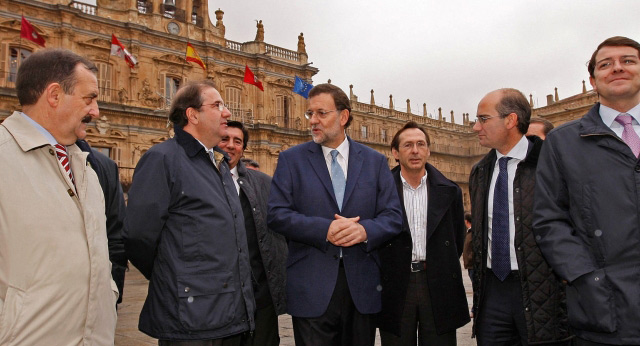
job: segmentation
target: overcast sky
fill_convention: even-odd
[[[410,99],[412,112],[422,114],[422,104],[427,103],[428,112],[437,116],[437,108],[441,106],[445,117],[453,110],[459,123],[463,112],[475,118],[477,103],[488,91],[504,87],[513,87],[533,96],[536,107],[546,105],[546,95],[553,93],[556,86],[561,99],[582,92],[582,80],[587,81],[587,90],[591,89],[585,64],[598,44],[608,37],[620,35],[640,40],[640,0],[610,1],[572,0],[505,1],[361,0],[209,0],[210,14],[215,24],[215,9],[223,9],[227,39],[242,42],[255,40],[256,20],[262,19],[265,30],[265,42],[293,50],[297,50],[297,36],[303,31],[310,63],[321,71],[312,78],[315,85],[330,80],[348,93],[350,83],[361,102],[369,103],[370,90],[374,88],[376,104],[389,106],[389,95],[393,93],[395,109],[406,109],[406,99]]]

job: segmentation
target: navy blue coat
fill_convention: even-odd
[[[380,263],[377,249],[385,242],[401,231],[402,219],[400,203],[386,158],[379,153],[348,138],[350,147],[346,186],[341,213],[335,199],[329,171],[320,145],[313,142],[304,143],[281,153],[273,179],[269,201],[268,223],[270,228],[284,235],[288,239],[289,253],[287,261],[287,312],[295,317],[312,318],[320,316],[326,311],[338,277],[340,248],[327,241],[327,232],[335,214],[350,217],[360,216],[360,223],[366,230],[368,239],[366,243],[362,243],[343,249],[343,260],[349,289],[357,310],[364,314],[378,313],[381,309]]]
[[[202,145],[188,133],[176,126],[175,137],[152,147],[140,160],[135,171],[129,196],[123,236],[128,259],[150,280],[147,298],[141,311],[139,329],[154,338],[174,340],[198,340],[219,338],[253,329],[254,301],[243,212],[226,160],[221,165],[221,175],[216,169]]]

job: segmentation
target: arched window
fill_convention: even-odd
[[[9,70],[8,81],[11,83],[16,83],[16,78],[17,72],[20,65],[26,58],[30,56],[32,52],[28,49],[15,47],[10,47],[9,54],[10,54],[9,61]]]
[[[181,78],[169,75],[164,75],[164,81],[163,86],[162,95],[164,95],[166,105],[170,104],[173,97],[182,84]]]

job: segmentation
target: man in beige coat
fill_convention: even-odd
[[[95,173],[86,163],[87,153],[82,152],[74,143],[76,139],[85,137],[87,123],[98,116],[96,66],[89,61],[69,51],[56,49],[38,51],[23,62],[18,71],[16,89],[22,112],[15,112],[0,125],[0,345],[113,345],[115,332],[117,289],[111,278],[105,224],[104,197]]]

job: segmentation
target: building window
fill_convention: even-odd
[[[284,127],[290,127],[290,112],[291,114],[290,106],[291,102],[289,96],[280,95],[276,95],[276,118],[279,124]]]
[[[111,158],[111,148],[107,147],[100,147],[92,146],[93,149],[97,149],[96,150],[110,158]]]
[[[31,55],[32,51],[22,48],[10,47],[9,69],[9,73],[8,78],[9,82],[14,83],[16,82],[16,76],[18,69],[20,65],[25,59]]]
[[[382,142],[386,142],[387,140],[387,133],[386,129],[380,129],[380,137]]]
[[[112,87],[112,66],[106,63],[98,62],[96,65],[98,69],[97,80],[98,78],[99,94],[99,101],[111,102],[114,98],[114,91]]]
[[[165,76],[164,91],[165,103],[166,105],[170,105],[172,99],[175,94],[181,85],[181,79],[177,77],[171,76]]]
[[[366,139],[367,137],[367,130],[368,130],[367,126],[363,125],[361,127],[361,137],[362,139]]]
[[[224,100],[227,107],[231,113],[234,120],[238,120],[242,119],[242,107],[241,98],[242,94],[241,89],[234,87],[226,87],[225,90],[225,96]]]

